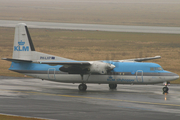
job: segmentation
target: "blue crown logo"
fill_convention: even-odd
[[[21,41],[23,40],[19,41],[21,42],[18,42],[19,45],[24,45],[26,43]]]

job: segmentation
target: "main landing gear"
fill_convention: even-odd
[[[109,84],[109,88],[112,90],[117,88],[117,84]]]
[[[83,83],[78,86],[80,92],[81,91],[86,91],[87,87],[87,85]],[[117,84],[109,84],[109,88],[112,90],[113,90],[117,88]]]
[[[168,93],[169,89],[167,86],[169,86],[167,85],[171,83],[169,82],[165,82],[164,85],[165,83],[165,87],[163,87],[162,91],[163,89],[163,94]]]
[[[80,92],[81,91],[86,91],[87,87],[87,85],[83,83],[78,86]]]
[[[83,83],[78,86],[80,92],[81,91],[86,91],[87,87],[86,83],[85,85],[84,82],[82,82]],[[81,73],[80,76],[81,76],[81,80],[83,81],[83,73]]]

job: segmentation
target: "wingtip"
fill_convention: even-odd
[[[161,56],[160,56],[156,56],[154,57],[161,58]]]
[[[7,58],[1,58],[1,60],[7,60]]]

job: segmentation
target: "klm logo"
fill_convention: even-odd
[[[22,42],[22,39],[21,41],[17,43],[20,44],[18,46],[14,46],[14,51],[29,51],[29,46],[24,46],[25,42]]]
[[[112,78],[114,77],[110,77],[106,80],[109,81],[114,81],[116,80]]]

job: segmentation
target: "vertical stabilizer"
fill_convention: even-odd
[[[54,60],[63,61],[70,61],[70,59],[68,59],[56,56],[43,53],[39,52],[36,52],[31,38],[27,27],[25,23],[20,23],[16,25],[15,30],[14,42],[13,51],[13,55],[12,59],[16,59],[17,62],[17,58],[19,60],[27,60],[25,61],[29,60],[34,61],[40,60],[47,61],[53,61],[51,60],[56,61]]]
[[[18,23],[20,24],[16,25],[15,30],[14,42],[13,51],[13,59],[18,59],[31,60],[32,58],[32,52],[30,51],[35,51],[35,49],[32,41],[27,27],[25,23]]]

